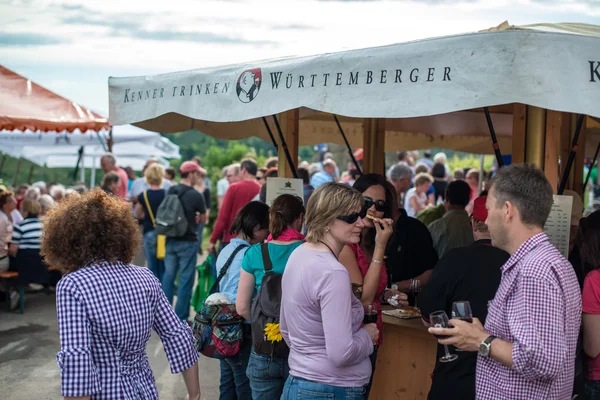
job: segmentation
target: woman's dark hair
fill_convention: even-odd
[[[435,163],[432,168],[431,173],[431,174],[434,178],[443,179],[446,177],[446,170],[444,164],[439,163]]]
[[[372,173],[364,174],[355,181],[353,188],[363,193],[370,187],[378,185],[384,189],[387,206],[383,218],[392,218],[393,213],[394,195],[392,190],[393,186],[387,182],[387,181],[383,175]],[[373,249],[375,244],[376,229],[372,228],[368,232],[361,240],[363,240],[366,248]]]
[[[174,167],[170,166],[165,170],[166,174],[170,176],[170,179],[175,179],[176,175],[176,172]]]
[[[576,243],[579,248],[581,260],[585,270],[584,273],[600,268],[600,210],[594,212],[587,217],[580,220],[580,222],[576,238]]]
[[[242,233],[247,237],[251,239],[255,239],[254,232],[257,229],[269,228],[269,207],[267,204],[257,201],[252,201],[240,209],[232,224],[230,232],[231,235]]]
[[[305,184],[305,185],[310,183],[310,178],[308,170],[305,168],[299,167],[298,170],[298,177],[303,180],[303,184]]]
[[[289,194],[283,194],[276,198],[273,203],[270,210],[270,230],[272,237],[276,240],[283,232],[286,229],[303,214],[305,214],[305,208],[303,204],[303,200],[300,197]]]

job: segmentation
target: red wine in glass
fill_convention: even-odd
[[[377,321],[377,312],[372,312],[368,313],[365,313],[364,316],[363,320],[363,324],[376,323]]]

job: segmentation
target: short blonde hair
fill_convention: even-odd
[[[316,189],[310,197],[306,209],[306,218],[307,234],[306,239],[308,242],[315,243],[324,238],[327,227],[339,216],[350,214],[358,209],[363,207],[364,201],[360,192],[344,184],[331,182],[323,185]]]
[[[415,176],[414,181],[414,187],[419,186],[425,183],[433,183],[434,181],[433,177],[428,173],[420,173]]]
[[[23,213],[27,213],[28,216],[35,217],[39,216],[41,212],[41,205],[39,201],[35,200],[28,199],[24,199],[21,204],[21,210]]]
[[[154,163],[147,167],[144,173],[144,177],[149,185],[161,185],[165,174],[165,169],[160,163]]]

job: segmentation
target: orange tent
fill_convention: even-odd
[[[107,120],[78,104],[62,97],[42,87],[28,79],[0,65],[0,130],[12,130],[51,131],[60,132],[65,130],[71,132],[76,129],[83,131],[106,129],[110,128]]]

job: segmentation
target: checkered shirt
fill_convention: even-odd
[[[581,296],[575,272],[570,264],[550,242],[546,233],[540,233],[527,240],[511,257],[502,268],[502,279],[495,297],[490,305],[485,327],[487,333],[513,343],[512,357],[513,367],[508,367],[490,358],[478,356],[476,374],[476,399],[481,400],[495,399],[510,400],[565,400],[571,398],[573,384],[576,348],[581,318]]]
[[[93,399],[159,399],[146,351],[146,347],[153,328],[161,338],[173,374],[178,373],[192,367],[199,357],[195,348],[191,329],[177,317],[162,291],[160,283],[148,269],[127,264],[102,262],[85,267],[63,277],[57,286],[56,299],[61,351],[56,355],[61,374],[61,394],[66,397],[89,396]]]

